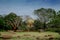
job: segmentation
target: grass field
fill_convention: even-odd
[[[7,36],[12,38],[10,39],[6,39],[9,40],[48,40],[49,37],[55,38],[59,38],[60,36],[60,34],[53,32],[0,32],[0,37],[6,37]],[[0,38],[0,40],[4,40],[2,39],[6,40],[4,38]]]

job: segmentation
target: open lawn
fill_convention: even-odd
[[[4,40],[7,39],[7,40],[49,40],[49,37],[50,39],[56,38],[58,40],[57,38],[59,38],[60,37],[60,34],[54,32],[0,32],[0,40],[3,40],[4,39]],[[7,38],[6,38],[7,37]],[[9,37],[9,38],[8,38]],[[8,39],[7,38],[8,38]],[[10,39],[9,39],[10,38]]]

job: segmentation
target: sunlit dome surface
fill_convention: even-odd
[[[29,19],[28,18],[27,23],[32,24],[30,23],[34,23],[34,20],[33,19]]]

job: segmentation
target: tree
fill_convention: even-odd
[[[34,28],[36,31],[40,31],[38,30],[42,29],[42,24],[39,19],[38,19],[34,21]]]
[[[55,10],[53,9],[47,8],[49,9],[42,8],[40,9],[38,9],[34,11],[34,14],[37,15],[37,16],[41,23],[42,21],[43,25],[43,29],[46,29],[47,28],[46,23],[52,19],[52,17],[56,17],[54,16],[55,14]]]
[[[5,20],[8,25],[12,26],[14,31],[16,31],[19,26],[20,26],[22,19],[21,17],[16,15],[15,13],[11,12],[11,13],[5,16]]]
[[[60,17],[59,16],[60,14],[56,16],[54,20],[50,21],[49,25],[49,29],[48,30],[56,32],[60,32]]]
[[[0,15],[0,30],[4,30],[5,22],[2,15]]]
[[[54,24],[54,27],[57,27],[59,25],[56,25],[60,23],[60,11],[58,11],[58,12],[54,14],[54,16],[50,22],[53,26]]]

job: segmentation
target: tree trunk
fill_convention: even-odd
[[[46,29],[46,23],[44,21],[43,28],[45,31]]]
[[[15,31],[16,33],[17,27],[14,27],[13,31],[14,29],[14,33]]]

